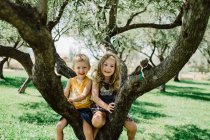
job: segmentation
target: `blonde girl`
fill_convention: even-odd
[[[105,54],[101,59],[98,64],[98,68],[94,77],[93,83],[92,86],[92,97],[95,104],[93,107],[93,114],[92,123],[95,128],[94,133],[94,137],[95,137],[98,131],[106,122],[107,113],[111,113],[113,112],[115,103],[114,102],[120,88],[120,83],[121,79],[120,74],[120,69],[119,62],[117,58],[114,54]],[[127,130],[128,139],[130,140],[134,140],[137,128],[136,124],[128,117],[125,121],[124,126]]]

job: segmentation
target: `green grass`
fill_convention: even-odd
[[[138,130],[136,137],[136,140],[142,139],[143,140],[197,140],[205,140],[210,139],[210,81],[185,81],[177,82],[170,81],[166,86],[166,91],[168,92],[161,93],[156,89],[138,98],[133,104],[130,113],[137,124]],[[27,140],[31,139],[36,140],[50,140],[55,139],[55,126],[60,117],[60,116],[53,111],[47,104],[36,89],[35,89],[31,83],[26,90],[26,94],[17,94],[17,90],[26,78],[26,74],[21,71],[5,71],[5,75],[6,79],[0,81],[0,140]],[[65,139],[74,140],[76,139],[71,126],[65,128]],[[125,129],[120,138],[120,140],[127,140]],[[63,83],[64,85],[67,79],[63,79]]]

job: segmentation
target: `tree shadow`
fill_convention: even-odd
[[[54,112],[48,105],[47,103],[43,102],[35,102],[37,103],[32,103],[20,104],[22,109],[24,109],[28,111],[21,116],[19,118],[20,121],[23,122],[31,123],[35,123],[39,125],[49,124],[56,123],[54,122],[58,121],[59,115]],[[33,110],[33,113],[29,111]]]
[[[147,107],[154,107],[159,108],[163,106],[159,104],[151,103],[147,102],[135,101],[132,106],[131,111],[130,109],[130,113],[135,122],[139,123],[141,119],[142,120],[143,119],[148,120],[162,117],[166,117],[168,116],[160,112],[152,110],[147,109]]]
[[[164,93],[160,93],[168,96],[174,96],[179,97],[188,98],[196,100],[206,101],[210,101],[210,95],[205,93],[193,92],[188,93],[186,92],[162,92]]]
[[[195,81],[191,80],[190,81],[188,80],[180,80],[179,83],[193,84],[200,85],[210,85],[210,83],[202,82]]]
[[[184,92],[182,91],[187,92],[193,92],[191,91],[197,92],[203,90],[203,88],[196,87],[186,86],[185,87],[172,85],[166,85],[166,90],[169,89],[180,92]]]
[[[167,134],[166,137],[171,140],[205,140],[210,139],[210,130],[206,129],[202,129],[196,126],[197,125],[190,124],[186,124],[188,125],[176,126],[166,126],[166,128],[170,134]]]
[[[18,88],[25,82],[26,78],[22,77],[17,77],[9,78],[11,77],[6,77],[5,79],[0,82],[0,86],[5,86]],[[33,87],[33,84],[32,83],[28,83],[30,84],[26,87]]]
[[[200,92],[201,89],[193,87],[181,87],[177,86],[167,85],[168,90],[169,89],[171,89],[178,92],[171,92],[165,91],[167,92],[161,92],[160,94],[166,95],[169,96],[175,96],[180,97],[193,99],[195,100],[210,101],[210,93],[206,93]]]

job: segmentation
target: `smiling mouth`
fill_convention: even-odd
[[[112,72],[103,71],[108,74]]]

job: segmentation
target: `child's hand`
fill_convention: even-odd
[[[112,113],[113,109],[114,111],[115,103],[114,104],[113,102],[109,104],[106,110],[111,113]]]
[[[68,100],[69,103],[73,104],[74,100],[70,98]]]

